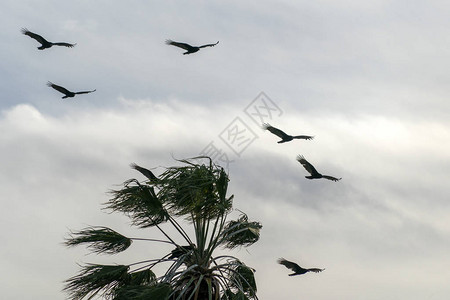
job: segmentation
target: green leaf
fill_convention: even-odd
[[[131,244],[132,240],[124,236],[109,228],[105,227],[89,227],[82,230],[70,233],[70,238],[66,239],[65,245],[69,247],[76,246],[82,244],[88,244],[88,249],[95,253],[107,253],[112,254],[121,252],[127,249]]]

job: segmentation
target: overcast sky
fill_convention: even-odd
[[[234,206],[263,224],[260,241],[253,246],[234,251],[234,255],[255,268],[259,299],[442,300],[450,296],[450,100],[450,34],[449,1],[249,1],[92,1],[31,1],[3,0],[0,15],[0,90],[0,144],[1,172],[0,265],[3,273],[1,287],[3,299],[64,299],[63,281],[79,271],[77,263],[127,263],[163,255],[172,249],[136,243],[125,253],[113,257],[88,255],[84,248],[66,249],[62,244],[70,229],[80,229],[88,225],[103,225],[132,236],[157,237],[156,231],[132,229],[127,218],[100,210],[108,198],[107,192],[129,178],[144,179],[128,165],[135,162],[160,174],[165,167],[177,164],[174,158],[186,158],[214,150],[219,164],[227,157],[230,177],[229,192],[235,195]],[[325,272],[288,278],[289,271],[275,262],[280,256],[305,266],[326,268]],[[293,134],[314,135],[313,141],[296,140],[280,145],[277,137],[261,129],[262,120]],[[295,159],[300,153],[322,173],[343,178],[338,182],[305,179],[306,171]],[[37,42],[19,32],[23,26],[51,41],[77,43],[74,48],[56,47],[40,51]],[[221,42],[191,55],[182,55],[183,50],[163,43],[167,39],[198,45]],[[46,86],[48,80],[74,91],[98,89],[95,93],[62,100],[60,93]]]

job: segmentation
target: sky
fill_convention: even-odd
[[[62,244],[69,231],[92,225],[107,226],[124,234],[149,238],[159,236],[155,231],[134,229],[127,218],[119,214],[109,214],[101,208],[109,198],[108,192],[129,178],[145,179],[128,165],[135,162],[158,174],[181,159],[208,153],[230,173],[229,193],[235,195],[234,206],[262,224],[261,237],[257,244],[231,252],[255,270],[259,299],[281,299],[387,299],[447,300],[450,293],[450,209],[448,179],[450,175],[450,74],[450,4],[446,1],[329,1],[103,1],[3,0],[0,18],[2,46],[0,50],[0,144],[1,172],[0,265],[4,275],[1,283],[3,299],[66,299],[63,281],[76,274],[81,263],[130,263],[141,258],[160,257],[172,249],[135,242],[130,249],[113,257],[89,254],[83,247],[67,249]],[[293,135],[303,134],[315,136],[311,141],[299,140],[277,145],[278,138],[260,127],[264,121]],[[280,256],[306,267],[326,268],[322,273],[288,277],[290,271],[275,262]],[[343,178],[338,182],[306,179],[307,171],[295,160],[300,153],[322,173]],[[55,47],[40,51],[36,41],[19,33],[24,27],[54,42],[76,43],[75,48]],[[182,55],[183,50],[163,43],[168,39],[198,45],[220,42],[191,55]],[[61,100],[61,94],[45,85],[48,80],[74,91],[97,89],[94,93]]]

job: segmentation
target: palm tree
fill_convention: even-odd
[[[190,160],[181,160],[182,166],[167,168],[156,180],[139,181],[133,178],[123,183],[123,189],[111,191],[112,197],[106,204],[107,211],[125,213],[131,220],[131,224],[140,228],[147,228],[161,232],[165,238],[160,240],[127,237],[107,227],[90,227],[71,232],[65,243],[68,247],[84,244],[94,253],[115,254],[126,250],[135,241],[146,241],[150,243],[168,243],[174,246],[172,251],[164,256],[123,265],[111,265],[89,264],[82,266],[79,273],[66,281],[65,289],[69,294],[71,299],[89,299],[98,294],[107,299],[117,299],[218,300],[257,299],[254,269],[247,266],[234,256],[214,254],[219,247],[231,249],[242,246],[248,246],[258,241],[262,226],[259,222],[249,221],[247,215],[241,212],[240,216],[233,220],[226,220],[232,210],[233,195],[226,197],[229,178],[224,169],[212,163],[211,159],[204,157],[197,157]],[[182,226],[183,219],[193,226],[195,236],[189,236]],[[165,273],[158,276],[154,273],[153,268],[162,264],[167,266]],[[167,226],[175,228],[176,236],[168,234]],[[202,158],[209,159],[209,164],[195,163]]]

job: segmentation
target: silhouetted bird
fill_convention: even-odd
[[[318,273],[326,269],[312,268],[306,269],[301,267],[297,264],[293,262],[287,260],[283,258],[279,258],[277,262],[282,265],[283,265],[289,269],[290,269],[295,272],[291,274],[288,274],[288,276],[293,276],[300,275],[304,274],[308,272],[313,272]]]
[[[63,46],[71,48],[75,46],[77,44],[73,44],[62,42],[58,42],[56,43],[50,42],[45,39],[41,36],[35,33],[31,32],[27,29],[26,28],[22,28],[21,31],[23,34],[28,36],[34,39],[40,43],[41,43],[41,46],[37,48],[40,50],[42,50],[48,48],[49,48],[55,45],[58,46]]]
[[[70,97],[73,97],[78,94],[84,94],[91,93],[96,91],[96,89],[90,91],[72,92],[68,90],[63,87],[56,85],[49,81],[47,84],[50,87],[66,95],[62,97],[62,99]]]
[[[281,138],[283,140],[277,142],[279,143],[283,143],[291,141],[294,139],[302,139],[309,140],[313,139],[313,136],[300,135],[298,136],[292,136],[287,134],[281,130],[270,125],[271,124],[265,123],[263,125],[263,129],[270,131],[273,134]]]
[[[157,181],[158,179],[151,171],[138,165],[134,163],[133,163],[129,165],[131,166],[130,167],[138,171],[146,177],[151,181]]]
[[[305,176],[306,178],[311,179],[317,179],[324,178],[329,180],[336,181],[343,179],[341,178],[337,178],[330,176],[327,175],[323,175],[316,170],[302,155],[298,155],[297,157],[297,161],[299,161],[303,166],[311,175],[312,176]]]
[[[194,246],[190,245],[186,245],[188,246],[178,246],[173,250],[171,251],[171,255],[167,258],[169,259],[173,259],[178,258],[185,254],[189,253],[190,251],[194,250]]]
[[[192,46],[188,44],[184,43],[177,42],[170,40],[166,40],[166,44],[175,46],[186,50],[188,51],[182,54],[184,55],[189,54],[197,52],[202,48],[208,47],[212,47],[218,44],[220,42],[218,41],[217,43],[213,44],[208,44],[200,46]]]

